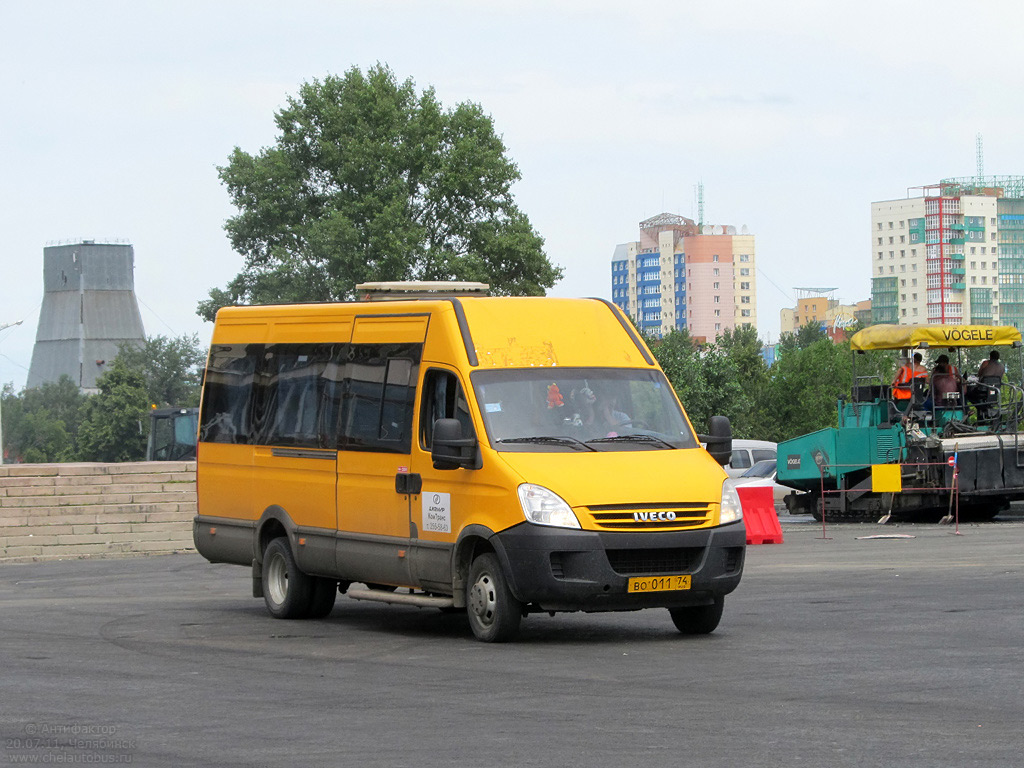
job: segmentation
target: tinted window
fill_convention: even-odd
[[[337,390],[339,382],[337,360],[347,345],[309,344],[268,345],[265,355],[265,366],[260,378],[263,385],[263,400],[261,409],[265,414],[260,442],[264,444],[307,447],[335,447],[337,440]]]
[[[408,445],[411,430],[416,366],[411,358],[393,357],[387,360],[378,436],[381,441],[403,441]]]
[[[411,450],[411,428],[421,344],[338,344],[216,345],[212,350],[205,380],[200,435],[202,441],[215,442],[407,452]]]
[[[776,451],[768,449],[752,449],[753,462],[765,461],[767,460],[774,461],[776,458]]]
[[[247,443],[252,441],[252,427],[253,397],[256,367],[262,354],[262,345],[216,345],[211,350],[204,381],[200,439],[205,442],[226,443]]]
[[[346,385],[342,410],[342,427],[340,433],[340,446],[346,450],[374,450],[407,453],[411,450],[411,430],[416,381],[421,344],[397,344],[391,345],[361,344],[351,345],[344,371]]]

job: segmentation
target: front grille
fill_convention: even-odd
[[[702,527],[710,523],[712,512],[711,506],[707,504],[688,502],[671,502],[667,503],[642,503],[595,505],[584,508],[589,514],[598,528],[609,530],[678,530]]]
[[[606,550],[606,554],[613,570],[620,575],[627,576],[662,574],[676,574],[687,573],[699,566],[704,550],[701,546],[687,548],[637,549]]]

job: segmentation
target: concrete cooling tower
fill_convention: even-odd
[[[87,240],[76,244],[44,247],[44,295],[27,383],[27,387],[37,387],[48,381],[56,382],[65,373],[86,393],[96,393],[96,379],[112,364],[121,343],[144,344],[145,334],[134,290],[134,252],[131,244],[105,244]]]

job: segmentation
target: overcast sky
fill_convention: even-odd
[[[147,334],[197,333],[207,343],[212,327],[195,316],[196,303],[242,268],[221,227],[233,210],[215,172],[236,145],[253,154],[276,139],[272,115],[307,80],[383,62],[421,88],[432,85],[445,106],[472,100],[489,112],[522,174],[516,200],[546,241],[547,256],[566,270],[555,296],[610,296],[610,260],[616,244],[638,239],[638,221],[665,211],[696,218],[696,184],[705,184],[705,223],[747,225],[756,237],[759,329],[763,338],[777,340],[780,308],[793,305],[793,286],[836,287],[838,299],[851,302],[870,297],[870,202],[905,197],[909,188],[976,173],[976,134],[983,134],[986,175],[1024,174],[1020,46],[1024,36],[1024,2],[1002,2],[635,1],[399,2],[284,0],[5,2],[0,3],[0,211],[3,240],[0,279],[0,325],[21,320],[23,325],[0,332],[0,382],[25,383],[42,297],[42,247],[78,239],[127,240],[135,247],[136,289]]]

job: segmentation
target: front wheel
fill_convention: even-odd
[[[522,605],[511,593],[497,557],[493,553],[481,554],[474,560],[470,569],[466,595],[467,613],[470,626],[477,639],[486,642],[505,642],[513,638],[518,632],[522,616]]]
[[[709,634],[717,628],[723,613],[724,605],[724,597],[716,597],[713,603],[709,605],[674,608],[668,609],[674,624],[681,633],[688,635],[696,635]]]

